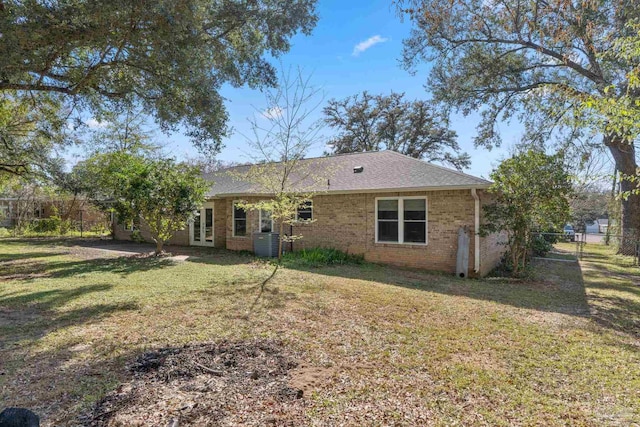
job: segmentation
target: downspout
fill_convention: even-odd
[[[480,224],[480,201],[476,189],[472,187],[471,194],[474,199],[475,203],[474,228],[474,273],[479,273],[480,269],[480,236],[479,232]]]

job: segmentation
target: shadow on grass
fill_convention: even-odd
[[[296,293],[285,291],[279,285],[270,283],[281,267],[269,266],[269,269],[262,269],[263,265],[253,257],[249,257],[252,264],[244,268],[259,268],[261,272],[264,271],[264,277],[261,273],[258,277],[238,277],[227,280],[216,279],[209,282],[211,287],[203,290],[199,290],[192,292],[197,300],[210,301],[215,304],[220,298],[233,300],[237,306],[228,312],[226,317],[248,320],[254,312],[260,309],[281,309],[287,306],[288,302],[300,299]]]
[[[503,278],[461,279],[445,273],[435,273],[418,270],[397,268],[374,264],[346,265],[316,268],[303,266],[294,263],[286,265],[287,268],[318,274],[384,283],[390,285],[453,296],[460,296],[523,308],[581,316],[585,316],[589,312],[579,263],[564,263],[541,260],[536,262],[535,270],[552,271],[552,280],[536,277],[532,280],[516,280]]]
[[[9,262],[19,261],[25,259],[41,258],[52,257],[64,254],[64,252],[59,252],[52,251],[48,252],[36,252],[18,253],[2,254],[2,259],[0,259],[0,271],[2,266]]]
[[[104,258],[89,260],[63,262],[50,264],[51,273],[49,277],[58,278],[64,278],[78,275],[96,273],[106,273],[119,274],[124,276],[131,274],[149,271],[175,265],[175,262],[168,258],[123,256],[115,258]]]
[[[6,244],[26,245],[35,246],[69,246],[76,245],[80,242],[103,242],[107,242],[114,241],[111,239],[103,239],[95,237],[62,236],[39,236],[37,237],[12,237],[0,238],[0,244]]]
[[[251,255],[238,254],[231,251],[220,249],[212,248],[209,250],[195,252],[189,251],[176,251],[171,253],[175,255],[187,255],[188,257],[185,261],[202,264],[226,266],[233,265],[244,265],[256,262],[257,258]]]
[[[39,415],[44,425],[75,425],[71,419],[64,420],[69,408],[80,404],[93,394],[100,395],[102,389],[106,389],[105,384],[112,384],[120,370],[116,369],[122,356],[115,359],[89,359],[78,365],[68,365],[68,361],[74,359],[83,346],[91,348],[91,344],[71,339],[55,340],[59,344],[41,347],[42,338],[48,335],[64,334],[63,330],[72,327],[96,324],[115,313],[138,309],[137,304],[128,302],[111,304],[95,303],[78,307],[64,308],[77,299],[110,291],[113,286],[105,283],[71,288],[64,288],[18,294],[14,293],[9,297],[0,298],[0,401],[5,406],[19,406],[31,408]]]
[[[640,338],[640,303],[632,301],[627,298],[611,295],[604,295],[601,293],[594,293],[589,296],[589,301],[592,307],[592,318],[601,326]]]
[[[640,277],[631,278],[627,275],[617,272],[612,272],[595,264],[590,264],[589,266],[590,270],[588,274],[590,279],[589,288],[607,291],[621,292],[630,294],[636,298],[640,298]]]
[[[64,306],[75,299],[91,294],[109,291],[113,286],[109,284],[95,284],[66,289],[57,289],[17,294],[0,298],[0,328],[3,332],[2,347],[10,347],[13,340],[17,340],[31,342],[57,329],[83,323],[94,322],[115,311],[130,310],[137,308],[136,304],[131,303],[111,304],[98,304],[71,310],[59,310]]]
[[[320,274],[382,283],[446,295],[459,296],[522,308],[589,318],[602,327],[636,338],[640,337],[640,281],[637,270],[633,268],[622,269],[616,260],[601,254],[591,257],[585,259],[596,260],[585,264],[541,259],[535,260],[532,266],[532,278],[528,280],[515,280],[500,278],[487,278],[475,280],[458,279],[451,275],[430,273],[422,271],[387,267],[374,264],[332,266],[316,268],[290,263],[286,268]]]
[[[49,310],[63,305],[74,299],[89,293],[109,291],[113,285],[105,284],[98,284],[96,285],[89,285],[68,289],[55,289],[44,291],[33,292],[14,296],[9,298],[5,297],[0,299],[1,306],[30,305],[34,305],[41,310]]]
[[[31,280],[37,278],[66,278],[84,274],[101,273],[119,274],[123,276],[167,267],[176,264],[171,259],[167,258],[122,256],[115,258],[102,258],[86,260],[55,261],[43,262],[26,260],[19,263],[0,265],[0,281],[14,280]]]
[[[591,309],[592,317],[597,323],[605,327],[634,336],[636,338],[640,337],[640,268],[633,265],[633,258],[615,254],[613,249],[597,247],[590,251],[584,253],[583,262],[586,268],[585,277],[588,299]]]

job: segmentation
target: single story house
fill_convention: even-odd
[[[596,222],[598,226],[598,232],[603,234],[607,233],[608,227],[609,227],[609,223],[608,218],[600,218],[596,220]]]
[[[13,228],[18,221],[18,216],[22,217],[26,220],[35,220],[46,217],[45,214],[46,201],[39,199],[29,199],[25,200],[15,197],[0,197],[0,227]]]
[[[456,268],[459,228],[466,227],[469,231],[469,275],[483,276],[495,267],[500,260],[505,248],[499,235],[481,236],[476,233],[483,218],[482,206],[492,199],[486,191],[491,183],[486,180],[419,160],[391,151],[381,151],[339,155],[302,160],[305,166],[321,175],[323,171],[329,171],[327,179],[320,182],[311,203],[298,211],[299,218],[312,221],[292,226],[290,232],[304,237],[285,249],[292,250],[317,247],[328,247],[363,256],[367,261],[455,273]],[[212,182],[206,202],[187,230],[177,232],[170,243],[180,245],[210,246],[235,250],[253,251],[252,233],[278,231],[277,227],[265,212],[245,211],[236,205],[240,201],[253,201],[269,197],[252,183],[240,178],[251,165],[230,168],[204,176]],[[115,239],[129,239],[132,229],[116,225]],[[142,226],[142,235],[149,237]]]
[[[606,233],[608,226],[608,218],[598,218],[591,224],[587,224],[586,227],[586,233],[593,234],[603,233],[602,234]]]
[[[53,199],[45,197],[29,198],[7,197],[0,197],[0,227],[11,228],[16,227],[19,221],[27,222],[36,221],[49,218],[55,214],[60,215],[62,211],[67,218],[74,222],[78,223],[82,222],[87,225],[92,225],[109,223],[105,221],[104,214],[90,204],[86,199],[60,198]]]
[[[599,233],[599,226],[597,220],[590,224],[586,224],[585,228],[585,232],[588,234],[595,234]]]

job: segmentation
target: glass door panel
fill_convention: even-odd
[[[192,240],[195,242],[200,242],[201,240],[201,216],[200,212],[197,212],[194,218],[192,232]]]
[[[192,223],[190,225],[190,244],[200,246],[214,246],[214,213],[213,202],[205,203],[204,207],[195,213]]]
[[[205,208],[204,211],[205,212],[204,219],[204,240],[207,242],[212,243],[214,238],[213,231],[213,208]]]

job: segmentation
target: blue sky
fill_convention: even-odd
[[[424,99],[430,97],[424,87],[429,64],[422,65],[414,77],[400,66],[402,42],[409,34],[410,22],[401,22],[389,0],[370,1],[364,0],[320,0],[318,5],[319,21],[311,36],[299,35],[293,38],[291,51],[281,57],[284,67],[302,67],[305,74],[312,74],[312,84],[323,88],[327,100],[333,98],[340,99],[366,90],[373,93],[405,92],[408,99]],[[246,118],[254,114],[256,108],[261,109],[265,107],[264,96],[261,92],[243,88],[224,88],[223,95],[228,99],[227,106],[230,117],[230,125],[238,131],[224,141],[225,146],[219,154],[218,159],[229,161],[248,161],[246,142],[240,133],[247,133],[248,125]],[[485,149],[475,150],[472,141],[475,131],[476,117],[453,117],[452,127],[458,134],[458,140],[463,150],[469,152],[473,159],[471,168],[465,171],[474,175],[486,177],[501,158],[506,156],[510,147],[515,143],[519,132],[517,124],[505,125],[501,129],[505,143],[502,148],[489,151]],[[185,136],[178,134],[167,136],[157,134],[167,145],[168,151],[180,158],[196,156],[196,152]],[[310,151],[309,156],[321,155],[325,147],[319,146]],[[325,135],[330,136],[331,130],[326,128]],[[359,52],[353,50],[362,42]]]

